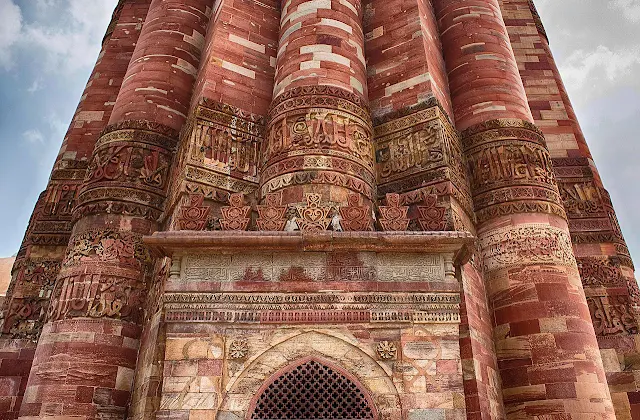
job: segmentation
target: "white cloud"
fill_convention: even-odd
[[[636,0],[613,0],[610,6],[612,7],[621,9],[623,17],[633,22],[640,22],[640,1]]]
[[[0,0],[0,66],[6,69],[10,69],[13,65],[12,49],[20,38],[22,27],[22,14],[20,8],[11,0]]]
[[[100,49],[100,43],[117,0],[101,0],[93,3],[88,8],[86,0],[37,0],[34,5],[38,13],[33,21],[23,22],[20,7],[11,0],[0,0],[0,65],[9,70],[12,64],[12,52],[18,48],[39,52],[31,55],[41,57],[46,71],[74,72],[81,69],[92,68]],[[54,10],[59,19],[50,19],[50,14]]]
[[[27,90],[28,93],[34,93],[43,89],[42,82],[43,81],[39,78],[36,78],[31,85]]]
[[[43,144],[44,142],[44,135],[37,129],[29,129],[23,133],[23,137],[28,143],[33,144]]]
[[[587,103],[600,96],[607,93],[613,88],[624,84],[633,85],[639,83],[634,76],[640,69],[640,52],[638,48],[628,48],[612,49],[603,45],[601,45],[592,50],[579,49],[574,52],[566,59],[560,63],[560,71],[566,84],[577,94],[572,96],[575,102]]]

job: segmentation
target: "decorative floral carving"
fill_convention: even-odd
[[[112,230],[92,230],[79,235],[74,236],[70,241],[67,255],[63,263],[65,267],[79,264],[83,262],[99,261],[100,262],[117,262],[124,266],[131,266],[139,268],[150,261],[150,256],[148,251],[142,242],[141,236],[130,232],[124,232]]]
[[[400,206],[400,194],[391,194],[386,194],[386,202],[387,206],[380,206],[379,209],[381,215],[380,222],[384,231],[406,231],[409,224],[409,219],[407,216],[409,206]]]
[[[424,194],[424,205],[417,207],[419,214],[418,221],[422,230],[425,231],[442,231],[446,230],[447,221],[445,217],[446,209],[443,207],[438,207],[437,204],[438,196],[433,194]]]
[[[245,203],[244,198],[244,194],[241,193],[231,194],[229,201],[231,206],[221,208],[222,216],[220,220],[220,223],[223,230],[232,231],[246,231],[250,221],[250,217],[251,206],[244,206]]]
[[[521,224],[523,225],[511,226],[497,229],[486,235],[480,240],[480,246],[483,252],[483,258],[486,269],[491,270],[498,269],[513,265],[519,265],[535,263],[541,263],[556,264],[568,266],[575,266],[575,259],[569,234],[564,230],[544,224]]]
[[[259,216],[256,222],[259,230],[266,231],[280,231],[284,230],[287,221],[285,215],[287,211],[287,207],[281,205],[282,197],[280,193],[272,193],[265,196],[265,204],[257,206]]]
[[[579,272],[584,286],[611,286],[623,284],[622,272],[619,259],[615,257],[579,257],[577,261]]]
[[[297,219],[297,224],[302,231],[311,232],[323,231],[327,229],[331,221],[330,214],[333,207],[325,206],[320,206],[321,194],[309,193],[305,195],[307,206],[298,206],[297,209],[299,215],[299,219]]]
[[[229,353],[228,354],[230,359],[235,359],[233,360],[242,359],[248,356],[249,349],[248,342],[244,339],[239,339],[231,342],[229,349]]]
[[[204,195],[190,195],[186,197],[185,202],[181,205],[178,221],[178,230],[194,230],[199,231],[205,228],[210,211],[210,206],[203,205]]]
[[[376,346],[376,351],[379,357],[384,360],[391,360],[397,358],[397,348],[394,342],[386,341],[380,341]]]
[[[347,205],[339,208],[339,211],[342,218],[341,223],[342,228],[346,231],[369,231],[373,230],[372,210],[367,206],[363,206],[361,202],[361,196],[358,194],[348,194],[347,201]]]

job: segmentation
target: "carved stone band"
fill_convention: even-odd
[[[297,192],[285,195],[285,201],[290,202],[301,198],[309,186],[307,182],[301,183],[280,181],[274,182],[278,178],[292,179],[302,171],[315,178],[315,183],[336,186],[361,194],[369,199],[373,197],[372,179],[374,172],[374,163],[372,141],[372,128],[368,110],[357,96],[338,88],[332,87],[315,86],[293,89],[296,94],[286,92],[278,97],[270,110],[266,133],[261,150],[261,164],[263,173],[269,174],[261,179],[261,190],[264,194],[278,190],[291,188]],[[281,163],[285,160],[301,164],[284,168]],[[327,159],[336,160],[335,164],[327,165]],[[344,178],[344,182],[334,181],[335,177]],[[339,164],[340,159],[350,164]],[[347,181],[346,178],[354,178],[355,182]],[[305,157],[303,162],[295,157]],[[339,200],[340,193],[334,198]]]
[[[126,121],[119,124],[107,127],[98,141],[86,173],[83,185],[78,196],[78,206],[74,212],[76,218],[89,214],[98,213],[103,210],[107,213],[120,213],[156,220],[162,209],[168,183],[169,173],[177,141],[177,132],[158,124],[154,124],[143,121]],[[118,205],[114,203],[127,203],[127,205]]]
[[[534,125],[525,121],[503,119],[490,121],[470,128],[463,133],[463,145],[469,171],[475,210],[480,223],[499,216],[517,213],[546,213],[566,218],[561,199],[556,182],[551,159],[543,135]]]

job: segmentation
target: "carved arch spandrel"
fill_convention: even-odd
[[[311,331],[298,334],[274,345],[251,360],[245,369],[228,383],[223,394],[217,417],[218,420],[244,420],[250,416],[251,403],[264,385],[272,380],[275,375],[302,360],[316,360],[347,373],[356,381],[371,398],[378,420],[398,420],[402,417],[399,394],[388,372],[374,360],[372,356],[353,344],[332,335],[316,331]]]

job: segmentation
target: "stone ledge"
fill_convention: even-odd
[[[454,254],[455,265],[465,264],[473,253],[475,237],[468,232],[455,231],[451,232],[336,232],[331,231],[316,233],[292,232],[214,231],[209,232],[195,231],[163,231],[143,238],[144,242],[156,253],[161,256],[170,256],[191,253],[197,250],[211,252],[234,253],[245,251],[261,251],[284,252],[299,251],[310,252],[357,251],[415,253],[447,253]]]

